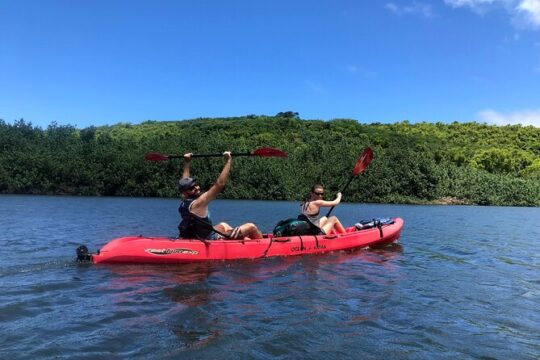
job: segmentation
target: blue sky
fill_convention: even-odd
[[[82,127],[129,122],[135,124],[147,120],[178,120],[202,117],[225,117],[251,114],[273,115],[281,111],[297,111],[303,119],[352,118],[364,123],[403,121],[477,121],[501,124],[516,123],[540,125],[540,0],[440,0],[436,1],[322,0],[299,1],[217,0],[138,1],[0,0],[0,119],[10,122],[20,118],[42,127],[54,122]]]

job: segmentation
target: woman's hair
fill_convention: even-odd
[[[311,191],[311,192],[315,192],[315,189],[319,188],[323,188],[325,187],[321,184],[316,184],[312,186]]]
[[[321,184],[317,183],[311,187],[310,193],[307,194],[302,203],[310,202],[309,201],[311,197],[311,193],[315,192],[315,189],[319,188],[323,188],[325,187]]]

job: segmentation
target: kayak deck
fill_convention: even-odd
[[[274,237],[270,234],[260,239],[230,240],[213,240],[204,242],[196,239],[179,239],[159,237],[130,236],[114,239],[107,244],[96,254],[91,254],[91,260],[95,263],[182,263],[223,260],[253,259],[267,257],[312,254],[319,254],[332,251],[345,250],[388,244],[398,241],[403,225],[403,219],[394,217],[392,224],[386,224],[374,228],[358,230],[353,227],[347,228],[347,232],[343,234],[313,235]]]

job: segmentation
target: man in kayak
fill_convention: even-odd
[[[231,167],[232,159],[231,152],[227,151],[223,153],[225,164],[219,176],[214,184],[206,192],[202,192],[199,186],[194,179],[190,177],[190,168],[192,157],[192,153],[188,153],[184,155],[183,177],[179,181],[179,189],[182,194],[183,200],[180,205],[179,210],[182,219],[179,225],[180,237],[185,238],[192,238],[213,240],[225,237],[232,239],[243,239],[244,237],[255,238],[262,238],[262,235],[258,228],[252,223],[247,223],[234,228],[224,222],[222,222],[214,226],[213,225],[209,215],[208,207],[211,201],[215,199],[224,188],[228,179]]]
[[[332,232],[337,233],[345,233],[346,231],[337,217],[331,215],[328,219],[326,216],[321,216],[321,207],[330,207],[338,205],[340,203],[342,195],[341,192],[337,193],[336,199],[332,201],[326,201],[323,199],[324,193],[324,188],[322,184],[317,184],[312,187],[310,194],[301,204],[301,214],[298,219],[307,221],[317,228],[321,230],[323,233],[328,234]]]

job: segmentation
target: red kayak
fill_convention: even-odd
[[[261,239],[229,240],[218,240],[204,241],[193,239],[177,239],[171,238],[134,236],[118,238],[111,241],[95,254],[88,254],[86,247],[82,246],[78,249],[78,253],[79,259],[90,260],[94,263],[185,263],[221,260],[255,259],[266,257],[312,254],[319,254],[327,252],[377,246],[393,243],[398,240],[403,226],[403,219],[395,218],[388,223],[375,226],[371,228],[358,230],[354,227],[347,228],[347,232],[343,234],[315,235],[276,237],[270,234]],[[79,250],[84,247],[81,255]]]

